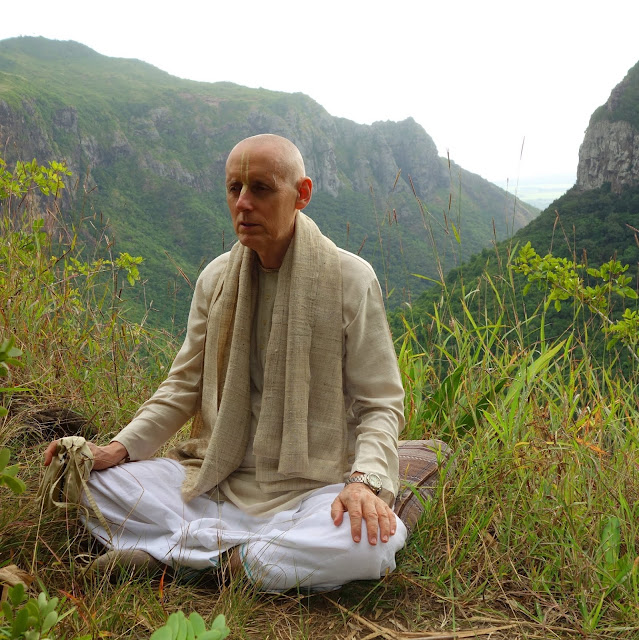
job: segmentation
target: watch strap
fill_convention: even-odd
[[[366,485],[375,495],[379,495],[381,490],[381,486],[374,486],[369,477],[368,473],[361,474],[349,477],[345,483],[347,485],[354,483],[361,483]]]

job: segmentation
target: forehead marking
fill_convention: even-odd
[[[248,190],[250,181],[249,176],[249,166],[250,152],[248,151],[242,151],[240,156],[239,179],[242,185],[240,192],[240,194],[244,194]],[[271,175],[273,185],[277,185],[279,181],[277,172],[273,171]]]

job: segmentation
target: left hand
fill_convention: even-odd
[[[382,542],[386,543],[396,531],[396,516],[390,507],[380,498],[373,493],[370,488],[361,483],[353,483],[345,486],[331,505],[331,516],[335,525],[340,526],[343,520],[344,513],[348,510],[350,519],[352,539],[356,542],[360,542],[361,538],[362,520],[365,520],[369,545],[377,545],[378,533]]]
[[[104,446],[98,446],[90,442],[86,442],[94,457],[93,470],[99,470],[106,469],[117,465],[128,456],[127,450],[120,442],[114,441]],[[49,444],[44,453],[44,466],[49,466],[57,453],[58,447],[58,439]]]

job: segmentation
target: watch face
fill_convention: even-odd
[[[382,489],[382,481],[379,475],[374,473],[370,473],[365,476],[367,483],[374,489],[378,491]]]

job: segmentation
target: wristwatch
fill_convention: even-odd
[[[348,478],[345,484],[348,485],[354,483],[363,483],[372,490],[375,495],[379,494],[382,488],[382,481],[380,476],[375,473],[362,473],[364,474],[352,476]]]

